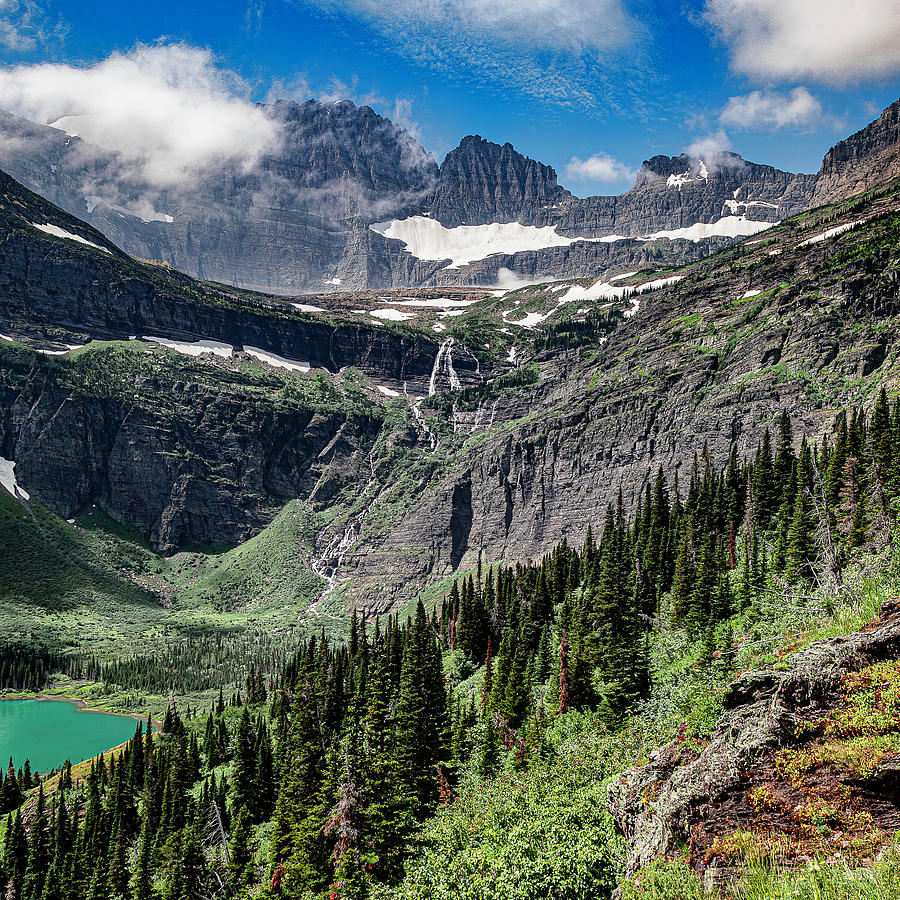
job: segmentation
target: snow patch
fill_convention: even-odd
[[[600,281],[592,285],[586,287],[575,285],[561,298],[560,304],[576,302],[592,302],[600,300],[607,300],[620,299],[632,290],[631,288],[614,286],[607,282]]]
[[[406,251],[418,259],[433,261],[450,260],[446,268],[456,269],[495,254],[509,254],[567,246],[580,241],[609,242],[627,239],[617,235],[611,235],[600,238],[566,237],[557,233],[557,226],[528,226],[513,222],[447,228],[439,222],[425,216],[414,216],[407,219],[376,223],[368,227],[386,238],[401,241]]]
[[[258,348],[245,345],[244,352],[257,359],[274,367],[281,368],[292,371],[308,372],[311,367],[309,363],[305,361],[287,359],[277,354]]]
[[[222,358],[231,358],[234,348],[229,344],[208,340],[201,340],[194,342],[186,342],[153,336],[144,336],[143,340],[159,344],[182,354],[194,357],[207,353],[211,353]]]
[[[397,391],[381,385],[377,385],[377,390],[387,397],[396,398],[402,395]]]
[[[633,276],[637,274],[637,272],[627,272],[612,277],[609,279],[610,283],[628,278]]]
[[[676,187],[680,190],[683,188],[684,184],[690,183],[694,180],[691,176],[690,172],[686,172],[681,174],[674,174],[669,176],[666,183],[668,187]]]
[[[560,299],[560,305],[571,302],[593,302],[601,300],[614,300],[646,293],[672,285],[684,279],[687,276],[677,275],[659,279],[636,286],[615,286],[610,283],[601,281],[587,287],[575,285]],[[632,310],[625,313],[627,317],[633,316],[637,311],[637,307],[632,299]]]
[[[336,286],[340,286],[342,283],[342,279],[335,277],[325,281],[324,282],[325,285]]]
[[[435,333],[441,333],[446,331],[447,327],[444,323],[440,322],[433,325],[432,328]]]
[[[754,290],[749,290],[742,295],[741,299],[743,300],[751,298],[760,295],[763,291],[759,289],[752,289]]]
[[[724,201],[724,204],[730,211],[734,215],[738,214],[740,209],[748,209],[755,206],[764,207],[776,210],[779,208],[779,205],[765,201],[753,201],[741,202],[729,199]]]
[[[529,313],[521,320],[517,321],[510,320],[510,324],[530,329],[544,321],[551,314],[549,313],[544,314],[537,312]]]
[[[638,293],[645,293],[661,289],[675,284],[687,277],[683,275],[677,275],[666,278],[658,279],[638,286],[634,289]]]
[[[292,303],[292,306],[298,310],[298,311],[310,313],[317,312],[324,312],[325,310],[320,307],[312,305],[300,303]]]
[[[0,457],[0,484],[15,498],[29,500],[31,495],[18,485],[14,471],[16,462]]]
[[[796,246],[802,247],[822,242],[847,231],[855,227],[864,223],[864,219],[835,227],[804,241]]]
[[[98,250],[102,252],[111,253],[108,249],[100,246],[76,234],[67,231],[57,226],[48,223],[44,224],[29,223],[35,228],[49,235],[74,241]]]
[[[736,216],[732,215],[723,217],[714,223],[695,223],[694,225],[675,229],[664,230],[651,234],[648,239],[653,240],[666,238],[671,240],[682,239],[693,241],[699,241],[714,237],[729,237],[733,238],[751,236],[773,227],[774,223],[762,222],[748,219],[744,216]]]
[[[381,320],[401,322],[414,318],[416,313],[410,313],[391,308],[387,308],[372,311],[368,314]]]

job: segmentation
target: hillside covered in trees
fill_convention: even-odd
[[[669,483],[660,471],[631,515],[610,505],[596,534],[590,531],[582,547],[561,544],[538,564],[509,566],[487,560],[407,618],[357,619],[345,642],[322,633],[286,660],[261,656],[247,667],[243,690],[220,698],[207,713],[172,701],[158,735],[140,728],[122,751],[73,774],[72,766],[39,780],[17,759],[0,783],[0,810],[4,813],[0,882],[14,900],[187,900],[189,897],[606,897],[625,875],[621,840],[605,807],[606,782],[671,737],[679,746],[702,748],[722,708],[722,694],[739,669],[781,659],[834,628],[866,626],[897,572],[900,497],[900,405],[881,393],[869,409],[847,409],[816,445],[795,439],[787,412],[754,454],[740,459],[735,451],[723,470],[699,451],[689,481]],[[4,687],[35,687],[64,664],[71,675],[97,677],[97,661],[89,657],[37,658],[5,651],[0,667]],[[146,687],[149,672],[191,670],[197,656],[108,665],[101,677],[124,687]],[[683,892],[709,861],[687,855],[652,877]],[[884,701],[887,718],[870,752],[888,757],[900,736],[893,698]],[[885,865],[859,852],[855,864]]]

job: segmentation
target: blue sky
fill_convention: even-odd
[[[347,99],[370,105],[409,128],[439,159],[467,133],[478,133],[555,166],[564,185],[579,195],[627,190],[642,159],[658,153],[673,155],[685,149],[731,148],[750,159],[795,171],[815,171],[830,144],[866,124],[900,94],[900,0],[675,0],[217,0],[121,4],[121,0],[0,0],[0,105],[36,119],[76,115],[97,117],[95,134],[113,143],[122,132],[144,133],[132,120],[147,111],[146,134],[178,128],[179,118],[166,107],[208,103],[211,134],[223,133],[245,104],[277,97]],[[129,73],[159,82],[159,91],[148,88],[137,111],[129,101]],[[171,137],[186,154],[183,135]]]

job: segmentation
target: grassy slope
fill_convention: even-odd
[[[83,534],[36,502],[23,506],[5,492],[0,492],[0,546],[6,548],[0,559],[0,632],[23,642],[32,641],[52,645],[66,644],[73,640],[101,644],[110,639],[137,640],[150,628],[161,609],[158,601],[150,592],[118,575]]]
[[[309,604],[319,595],[324,583],[307,566],[317,526],[314,514],[298,500],[288,504],[268,528],[238,547],[218,552],[185,552],[166,559],[152,552],[138,535],[120,526],[96,508],[85,509],[71,525],[34,501],[25,507],[0,491],[0,546],[17,550],[0,556],[0,634],[17,644],[34,644],[111,659],[149,653],[196,634],[221,635],[235,651],[268,645],[286,651],[315,630],[338,636],[345,632],[347,617],[343,609],[329,607],[317,616],[308,613]],[[126,692],[97,682],[73,681],[60,675],[44,693],[77,697],[100,709],[161,714],[167,697]],[[210,702],[216,689],[192,691],[182,702],[194,704]],[[235,672],[235,685],[240,685],[244,672]]]

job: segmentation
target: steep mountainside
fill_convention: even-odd
[[[806,209],[815,181],[814,175],[796,175],[744,160],[734,153],[718,153],[706,160],[684,154],[677,157],[657,156],[643,163],[632,190],[620,196],[577,198],[558,185],[555,171],[517,153],[509,144],[500,147],[477,137],[468,137],[441,163],[439,187],[428,213],[447,227],[516,221],[524,225],[557,226],[561,235],[604,238],[613,235],[641,237],[702,223],[712,224],[723,218],[743,216],[752,221],[774,223]],[[720,236],[729,236],[727,222],[720,229]]]
[[[6,335],[29,335],[59,347],[93,338],[123,339],[146,334],[184,341],[213,340],[240,348],[247,345],[332,373],[353,364],[374,377],[426,394],[439,346],[436,337],[380,327],[382,321],[368,317],[319,315],[277,298],[244,293],[197,282],[165,267],[146,265],[129,258],[93,229],[27,190],[0,171],[0,233],[4,234],[0,256],[0,282],[3,292],[0,320]],[[469,358],[459,360],[459,372],[464,379],[479,363]]]
[[[800,217],[709,261],[668,275],[675,283],[629,301],[628,315],[614,326],[590,327],[595,302],[622,303],[629,284],[649,286],[648,276],[559,292],[558,287],[525,289],[500,300],[502,308],[520,313],[543,302],[533,321],[564,314],[558,306],[571,296],[568,314],[585,323],[581,332],[550,320],[540,326],[566,349],[542,349],[552,337],[520,335],[514,357],[522,373],[533,373],[528,389],[487,385],[478,393],[427,401],[436,421],[431,425],[445,440],[427,477],[416,483],[384,482],[384,503],[392,502],[395,518],[388,530],[373,524],[346,558],[347,574],[355,576],[349,589],[356,602],[385,607],[402,599],[410,583],[424,584],[459,567],[475,567],[479,551],[485,560],[535,558],[564,537],[576,543],[620,489],[631,507],[658,467],[688,476],[693,455],[707,446],[712,458],[721,462],[735,443],[740,452],[751,452],[782,409],[792,410],[798,434],[818,435],[829,427],[836,407],[865,398],[881,383],[896,384],[900,362],[897,326],[900,322],[900,195],[896,188],[881,197]]]
[[[280,142],[248,172],[242,164],[221,163],[205,169],[183,185],[161,188],[142,180],[116,155],[51,127],[37,125],[3,112],[0,120],[4,168],[25,185],[89,222],[134,256],[163,260],[190,274],[246,287],[293,293],[331,283],[363,286],[368,282],[366,224],[418,208],[437,180],[437,164],[404,130],[370,110],[350,103],[323,104],[313,101],[301,105],[282,101],[265,109],[276,126]]]
[[[413,592],[479,561],[536,559],[565,537],[577,543],[620,491],[629,508],[658,469],[687,478],[696,451],[721,464],[733,446],[749,453],[783,409],[791,409],[798,439],[826,431],[836,408],[864,400],[881,384],[894,384],[898,376],[900,192],[896,186],[798,216],[704,262],[661,270],[619,271],[615,277],[572,279],[508,292],[361,294],[305,306],[195,282],[168,269],[135,263],[102,242],[100,236],[6,179],[2,217],[0,326],[3,336],[64,355],[55,360],[23,349],[6,350],[1,457],[16,462],[23,487],[65,515],[93,501],[167,550],[195,542],[235,542],[258,530],[291,496],[304,498],[326,516],[317,543],[315,566],[351,604],[381,611],[406,601]],[[687,162],[656,160],[643,190],[689,192],[668,183]],[[165,378],[160,340],[196,359]],[[133,337],[146,339],[109,350],[70,351],[68,344]],[[699,170],[692,185],[703,194],[717,176]],[[124,385],[104,375],[117,364],[130,374]],[[47,221],[69,236],[35,228]],[[65,434],[81,435],[72,455]],[[217,451],[230,446],[228,462]]]
[[[115,520],[136,528],[166,554],[185,546],[235,545],[262,529],[290,499],[330,500],[337,492],[365,477],[366,458],[381,423],[378,413],[350,383],[345,391],[335,389],[323,378],[291,379],[247,361],[220,359],[218,364],[199,362],[162,347],[130,342],[110,345],[94,344],[63,359],[37,360],[33,351],[0,342],[0,456],[16,460],[16,478],[31,494],[64,517],[71,517],[89,503],[99,503]]]
[[[509,142],[502,146],[485,140],[479,136],[466,136],[457,147],[448,153],[440,167],[439,185],[433,197],[429,198],[428,213],[448,228],[464,225],[517,221],[527,224],[542,222],[553,204],[572,199],[572,195],[557,184],[557,175],[553,169],[518,153]]]
[[[811,203],[815,205],[831,202],[848,197],[882,183],[891,178],[900,176],[900,99],[886,109],[879,118],[857,133],[835,145],[824,158],[823,164],[817,176],[815,189]]]

